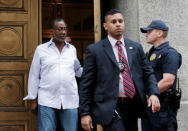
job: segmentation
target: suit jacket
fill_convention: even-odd
[[[84,64],[83,72],[80,83],[79,95],[80,99],[80,105],[79,110],[81,117],[82,115],[91,114],[92,118],[97,124],[106,125],[110,123],[117,103],[119,90],[119,78],[120,72],[117,61],[113,52],[113,50],[108,38],[107,38],[97,43],[92,44],[87,47],[86,54],[86,58]],[[149,96],[153,94],[159,94],[157,86],[157,82],[152,68],[149,64],[141,45],[128,39],[124,39],[128,58],[128,61],[132,75],[132,77],[137,93],[145,106],[146,102],[146,98],[145,89],[149,90]]]

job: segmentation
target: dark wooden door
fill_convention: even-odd
[[[30,64],[33,56],[34,51],[36,47],[39,43],[39,10],[40,0],[0,0],[0,131],[37,131],[37,119],[36,114],[32,112],[29,108],[29,101],[23,101],[23,97],[27,95],[27,81]]]

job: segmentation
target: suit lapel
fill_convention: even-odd
[[[128,40],[124,39],[125,43],[126,52],[127,52],[128,62],[130,69],[132,66],[133,58],[134,48],[130,42]]]
[[[114,64],[119,68],[118,64],[116,59],[111,45],[108,39],[109,38],[107,38],[103,40],[103,44],[102,42],[105,52]]]

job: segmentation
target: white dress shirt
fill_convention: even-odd
[[[78,108],[79,104],[78,89],[75,77],[76,76],[80,77],[82,73],[82,68],[78,59],[77,58],[76,50],[74,46],[66,42],[64,43],[66,43],[61,53],[59,51],[52,39],[49,42],[39,45],[36,49],[31,66],[29,75],[28,84],[28,96],[25,97],[24,100],[31,100],[39,98],[38,99],[38,104],[45,106],[54,108],[59,109],[63,108],[64,109],[71,109]]]
[[[113,51],[115,55],[117,62],[119,62],[118,51],[118,47],[116,45],[117,40],[108,35],[108,38],[112,46]],[[123,79],[121,73],[120,73],[119,88],[119,97],[126,97],[128,96],[125,96],[124,91],[123,83]],[[127,57],[127,51],[126,53],[124,38],[122,37],[119,41],[123,42],[122,43],[122,45],[121,45],[124,52],[126,59]],[[128,58],[127,61],[128,63]]]

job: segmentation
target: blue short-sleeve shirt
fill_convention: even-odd
[[[163,73],[168,73],[176,75],[179,67],[181,66],[181,55],[173,48],[169,46],[169,42],[166,42],[155,48],[153,47],[151,48],[148,54],[148,58],[152,66],[155,71],[155,74],[158,82],[159,81],[163,78]],[[175,87],[175,84],[174,85]]]

